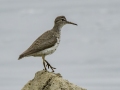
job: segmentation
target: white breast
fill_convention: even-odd
[[[58,46],[60,42],[60,38],[57,38],[57,43],[53,46],[52,47],[39,52],[35,54],[35,56],[37,56],[48,55],[54,53]],[[33,56],[34,56],[34,55],[33,55]]]

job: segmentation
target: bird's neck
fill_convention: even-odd
[[[62,27],[63,27],[63,25],[55,24],[52,30],[59,33],[60,32]]]

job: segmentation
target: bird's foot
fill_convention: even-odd
[[[56,69],[57,68],[52,67],[49,62],[48,63],[45,59],[46,64],[46,68],[47,66],[49,70],[50,67],[52,70],[53,73],[55,68]]]

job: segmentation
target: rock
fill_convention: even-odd
[[[23,90],[87,90],[71,83],[68,81],[63,79],[61,75],[62,74],[56,73],[58,74],[55,73],[42,70],[43,71],[38,71],[35,75],[34,79],[30,80],[22,89]]]

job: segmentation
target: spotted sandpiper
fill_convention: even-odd
[[[55,68],[56,69],[57,68],[52,67],[48,61],[46,59],[45,61],[45,56],[51,54],[55,52],[60,42],[61,29],[65,24],[69,24],[78,25],[72,22],[68,21],[67,20],[65,17],[66,16],[60,16],[56,17],[56,18],[54,22],[54,27],[50,30],[49,30],[44,33],[34,41],[32,45],[25,51],[19,56],[18,60],[23,58],[24,57],[32,56],[37,57],[42,57],[43,61],[44,68],[47,72],[47,66],[49,70],[49,66],[52,70],[53,73]]]

